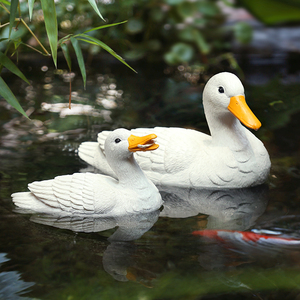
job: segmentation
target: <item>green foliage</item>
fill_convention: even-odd
[[[104,5],[102,10],[108,20],[124,19],[128,19],[127,27],[112,28],[105,37],[103,32],[97,32],[97,37],[110,45],[114,37],[124,41],[131,49],[126,48],[124,56],[131,59],[139,59],[143,58],[151,61],[164,59],[168,64],[195,63],[195,62],[206,64],[209,56],[212,58],[224,51],[229,51],[225,42],[227,35],[227,29],[221,27],[225,20],[225,16],[218,6],[218,1],[214,0],[209,1],[205,0],[189,1],[183,0],[151,0],[147,1],[131,0],[129,5],[127,1],[117,1],[112,5]],[[121,42],[118,47],[123,47]],[[222,50],[219,45],[223,45]]]

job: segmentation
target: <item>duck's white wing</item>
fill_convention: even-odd
[[[226,147],[204,147],[204,144],[201,150],[202,150],[202,159],[201,166],[203,171],[201,173],[201,168],[195,169],[193,174],[191,174],[191,181],[194,187],[220,187],[229,186],[234,179],[237,172],[238,168],[237,162],[231,151]]]
[[[108,196],[112,194],[106,195],[106,188],[110,189],[109,182],[113,180],[103,175],[87,173],[76,173],[72,175],[58,176],[51,180],[33,182],[28,186],[31,193],[17,193],[12,195],[14,203],[21,208],[25,208],[47,213],[56,213],[60,212],[71,213],[76,213],[90,215],[95,213],[104,214],[110,211],[114,207],[116,199]]]

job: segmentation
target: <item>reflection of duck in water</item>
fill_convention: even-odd
[[[243,85],[234,74],[224,72],[213,76],[207,83],[203,92],[203,104],[211,136],[192,130],[180,128],[153,128],[149,129],[141,128],[131,131],[136,134],[146,134],[153,132],[158,135],[159,149],[152,153],[137,153],[136,158],[142,168],[154,183],[164,185],[187,187],[214,188],[242,188],[262,184],[267,178],[270,167],[269,155],[262,142],[255,137],[251,132],[241,125],[240,121],[248,127],[256,130],[262,125],[246,104]],[[79,156],[88,163],[105,173],[114,176],[113,172],[106,161],[106,156],[103,145],[108,132],[101,132],[98,136],[98,142],[85,142],[79,146]]]
[[[212,229],[225,229],[244,230],[252,226],[258,217],[265,211],[267,203],[267,186],[264,185],[255,187],[242,189],[221,189],[215,190],[158,186],[164,202],[164,207],[160,215],[161,217],[180,218],[184,218],[201,214],[208,215],[206,227]]]
[[[136,162],[133,156],[133,152],[154,150],[159,147],[153,140],[157,136],[153,134],[142,137],[133,136],[128,130],[122,129],[117,129],[110,134],[106,140],[105,147],[108,162],[117,176],[118,180],[101,174],[81,173],[76,173],[72,175],[59,176],[54,179],[31,183],[29,186],[30,192],[16,193],[12,194],[13,201],[18,207],[44,213],[58,213],[90,215],[95,214],[115,216],[128,213],[149,212],[157,210],[162,204],[161,197],[157,189],[154,185],[145,175]]]

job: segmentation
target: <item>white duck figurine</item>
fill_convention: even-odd
[[[140,168],[133,156],[133,152],[140,151],[148,151],[157,149],[159,145],[154,142],[156,135],[152,134],[141,137],[133,136],[131,132],[125,129],[118,129],[109,134],[104,144],[107,161],[115,173],[118,180],[102,174],[82,173],[77,173],[70,175],[58,176],[51,180],[46,180],[32,183],[28,185],[30,192],[21,192],[12,194],[12,199],[16,206],[38,212],[43,213],[60,214],[73,214],[94,215],[117,216],[132,213],[144,213],[154,211],[160,208],[162,204],[162,200],[159,191],[152,182],[148,179]]]
[[[268,153],[261,141],[241,124],[240,120],[246,126],[255,130],[259,129],[261,124],[246,104],[243,85],[237,76],[231,73],[223,72],[212,77],[207,83],[203,92],[203,105],[211,136],[194,130],[179,128],[168,128],[158,127],[149,129],[143,128],[132,130],[133,133],[145,134],[149,132],[153,132],[158,135],[157,143],[161,146],[156,152],[140,153],[135,156],[138,162],[147,175],[155,184],[185,187],[216,188],[237,188],[248,187],[262,184],[268,176],[271,164]],[[106,153],[102,147],[108,132],[100,132],[98,136],[98,142],[86,142],[81,144],[79,148],[79,156],[88,163],[108,174],[115,176],[106,161]]]

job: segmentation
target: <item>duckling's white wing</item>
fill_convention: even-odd
[[[104,143],[106,138],[109,133],[108,131],[106,131],[101,133],[100,139],[98,139],[98,142],[85,142],[81,143],[78,149],[78,154],[80,158],[92,166],[104,173],[116,178],[116,175],[107,162],[106,157],[104,151]]]
[[[106,191],[106,189],[110,190],[109,182],[114,180],[103,175],[87,173],[77,173],[70,175],[58,176],[51,180],[37,181],[32,183],[28,186],[31,193],[16,193],[12,195],[14,203],[21,208],[32,209],[40,212],[51,213],[63,212],[67,213],[92,214],[96,213],[100,214],[109,212],[111,208],[113,208],[117,199],[110,197],[111,193]]]

